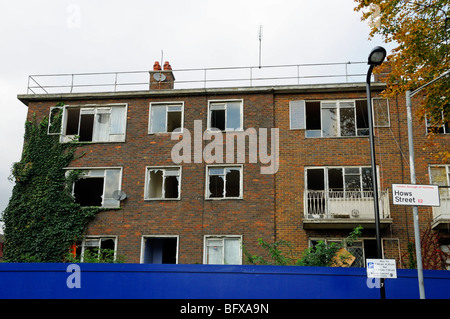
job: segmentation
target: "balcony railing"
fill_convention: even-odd
[[[315,191],[307,190],[305,193],[305,219],[340,219],[344,218],[349,219],[359,219],[374,220],[374,200],[372,191],[353,190],[351,191]],[[381,219],[390,218],[389,197],[389,192],[387,190],[379,192],[379,213]]]
[[[450,220],[450,189],[445,188],[440,190],[440,206],[436,207],[432,207],[433,215],[433,221],[435,222],[444,221],[449,222]]]
[[[365,81],[367,62],[341,62],[339,63],[327,63],[307,64],[239,67],[225,67],[194,69],[172,69],[175,78],[174,89],[190,89],[228,87],[289,85],[335,83],[353,83]],[[116,92],[149,90],[150,78],[150,70],[143,71],[106,72],[96,73],[58,74],[36,75],[30,75],[28,79],[27,94],[53,94],[99,92]]]

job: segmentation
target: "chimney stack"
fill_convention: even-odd
[[[174,84],[175,78],[172,71],[172,68],[168,61],[164,61],[163,70],[161,70],[161,64],[156,60],[153,66],[153,71],[150,71],[150,85],[149,90],[174,89]]]

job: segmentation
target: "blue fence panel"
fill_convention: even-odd
[[[380,299],[380,293],[376,280],[367,278],[366,268],[293,267],[284,266],[218,265],[160,265],[138,264],[114,264],[14,263],[0,263],[0,299],[177,299]],[[419,299],[417,270],[397,269],[398,279],[386,279],[386,299]],[[450,299],[450,271],[424,271],[426,299]]]

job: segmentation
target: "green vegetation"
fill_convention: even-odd
[[[343,247],[350,246],[361,236],[363,227],[359,226],[354,229],[344,241],[338,244],[334,243],[327,245],[324,241],[320,241],[313,247],[308,248],[303,252],[302,257],[297,259],[292,252],[292,246],[290,242],[281,239],[273,244],[266,243],[260,237],[258,240],[258,244],[267,252],[270,257],[269,261],[260,256],[250,254],[244,246],[243,251],[248,263],[258,265],[285,265],[308,266],[348,266],[348,262],[353,257],[350,253],[343,251],[339,253]]]
[[[101,207],[82,207],[74,201],[71,191],[72,185],[82,171],[73,171],[66,175],[66,169],[73,159],[78,143],[59,143],[59,135],[47,135],[48,125],[48,119],[44,118],[40,123],[36,123],[35,115],[32,121],[27,121],[25,125],[24,147],[21,160],[13,165],[10,177],[15,183],[11,197],[2,217],[5,227],[5,242],[4,259],[9,262],[61,262],[66,257],[71,245],[81,238],[89,221],[93,219]],[[52,129],[61,125],[61,112],[52,115]]]

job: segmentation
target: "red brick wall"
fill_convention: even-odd
[[[304,230],[303,225],[303,210],[304,174],[306,166],[370,166],[370,150],[368,137],[320,138],[305,138],[305,130],[289,130],[289,101],[295,100],[354,99],[366,99],[365,87],[353,91],[297,93],[276,93],[265,91],[257,94],[239,93],[225,95],[208,93],[189,95],[142,97],[76,101],[64,100],[65,104],[85,104],[128,103],[126,143],[98,143],[81,147],[76,154],[87,153],[73,162],[72,166],[83,167],[98,167],[119,166],[123,167],[122,189],[128,194],[128,199],[122,202],[122,209],[101,212],[88,228],[87,235],[118,235],[118,253],[125,256],[127,262],[139,262],[142,235],[179,235],[179,263],[203,263],[203,235],[242,235],[244,244],[251,253],[262,253],[257,243],[258,237],[270,242],[282,239],[288,240],[293,244],[295,253],[300,254],[307,247],[309,237],[344,237],[352,230]],[[145,166],[172,165],[170,151],[177,141],[171,141],[170,134],[148,135],[149,102],[184,101],[184,127],[193,132],[194,120],[203,120],[203,129],[206,128],[208,99],[244,99],[244,128],[280,128],[280,165],[276,175],[260,175],[260,164],[245,164],[243,169],[244,179],[243,199],[213,201],[205,200],[205,164],[183,164],[181,187],[181,201],[144,201]],[[405,98],[401,96],[389,101],[390,127],[375,128],[376,159],[380,170],[380,189],[389,188],[392,183],[410,183]],[[439,147],[426,148],[425,121],[414,116],[415,165],[418,183],[429,184],[428,165],[441,163],[434,155],[438,150],[449,150],[449,136],[438,137]],[[392,225],[381,233],[383,238],[398,239],[401,251],[405,253],[408,240],[413,240],[414,234],[411,207],[391,205]],[[58,102],[30,102],[28,119],[34,111],[39,119],[48,115],[49,108]],[[431,208],[419,208],[421,230],[430,222]],[[375,238],[374,229],[366,229],[363,233],[364,238]],[[418,105],[418,99],[413,99],[414,114]],[[204,140],[203,145],[210,143]]]
[[[241,235],[245,246],[253,253],[260,252],[256,240],[261,237],[270,242],[274,240],[274,175],[260,175],[260,164],[244,164],[243,170],[244,182],[243,199],[205,200],[205,178],[206,168],[204,163],[183,164],[181,186],[181,200],[161,201],[144,201],[145,166],[175,165],[171,159],[171,149],[179,141],[171,141],[171,134],[148,134],[149,102],[184,101],[184,127],[194,134],[194,120],[203,120],[203,129],[206,129],[208,99],[243,99],[244,111],[244,129],[250,128],[269,127],[273,125],[272,97],[259,95],[203,95],[197,96],[123,99],[111,100],[88,100],[88,104],[128,103],[126,143],[96,143],[84,146],[77,150],[77,155],[86,154],[72,163],[72,167],[98,167],[119,166],[123,167],[122,189],[127,193],[128,198],[120,204],[123,209],[100,212],[88,228],[87,235],[118,235],[118,254],[126,256],[126,262],[139,263],[142,235],[179,235],[178,263],[203,263],[203,235]],[[30,103],[29,114],[36,112],[38,120],[48,115],[49,109],[55,102]],[[66,105],[82,104],[86,102],[63,100]],[[203,141],[204,146],[210,141]]]
[[[303,228],[304,200],[303,194],[305,187],[305,166],[370,166],[371,162],[369,141],[368,137],[310,138],[305,138],[305,130],[289,130],[289,101],[296,100],[316,100],[363,99],[367,97],[364,90],[340,93],[309,93],[276,95],[275,100],[276,118],[276,126],[280,128],[280,168],[276,177],[276,232],[277,240],[284,239],[294,244],[295,252],[300,256],[302,251],[307,248],[309,238],[345,238],[352,229],[340,230],[307,230]],[[389,188],[390,196],[390,210],[393,221],[390,227],[382,231],[382,238],[399,239],[402,253],[406,252],[407,241],[414,241],[414,232],[411,207],[392,205],[391,183],[410,183],[409,159],[407,129],[406,108],[404,96],[389,101],[390,121],[390,127],[375,128],[375,139],[376,161],[380,171],[380,189]],[[417,183],[429,184],[428,165],[441,163],[440,159],[435,157],[436,151],[449,149],[450,143],[449,136],[442,136],[438,138],[439,147],[426,148],[425,121],[416,115],[419,100],[413,100],[413,109],[415,157],[415,164]],[[431,208],[419,207],[420,227],[423,231],[432,219]],[[363,231],[363,238],[375,238],[375,229],[367,229]],[[372,96],[380,94],[376,92]]]

